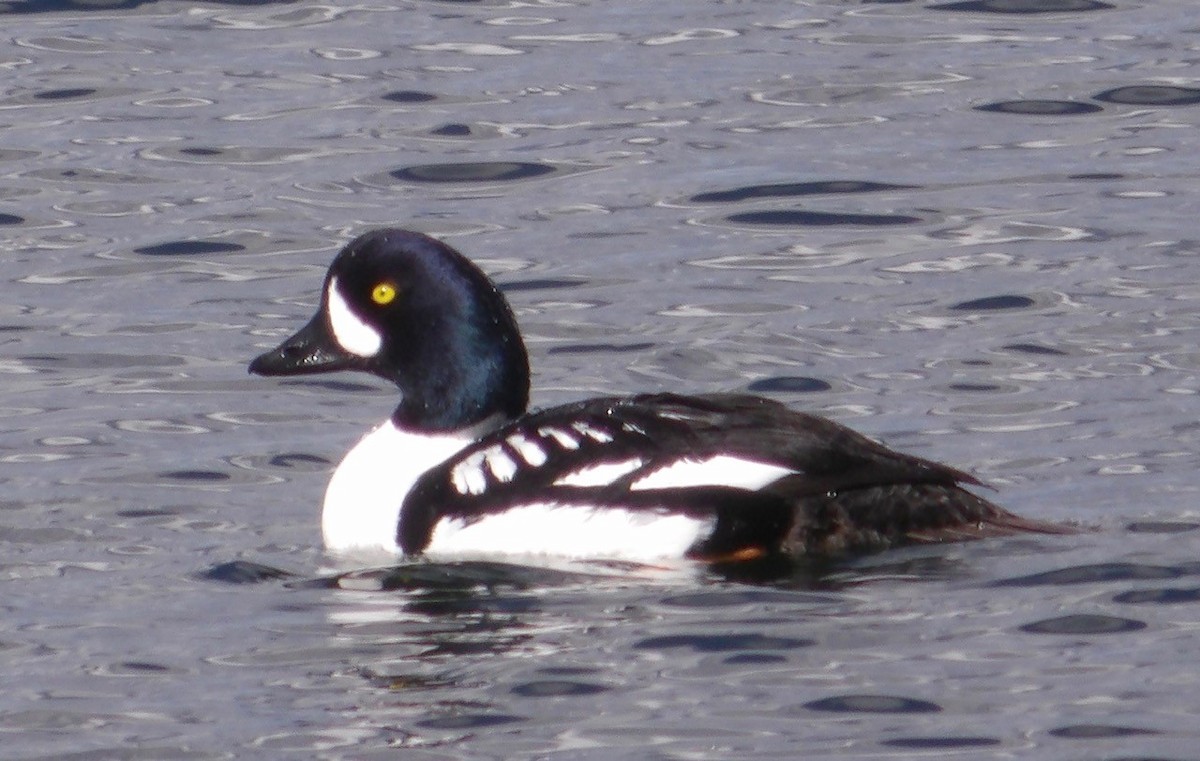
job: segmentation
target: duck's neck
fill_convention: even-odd
[[[487,420],[512,420],[527,410],[530,383],[527,355],[520,337],[507,340],[460,341],[467,345],[437,347],[429,353],[438,355],[417,358],[406,367],[419,370],[394,379],[403,394],[403,400],[393,413],[392,422],[403,430],[430,432],[451,432],[477,426]]]

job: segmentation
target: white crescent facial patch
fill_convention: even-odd
[[[337,277],[330,279],[326,295],[326,307],[333,336],[341,348],[352,354],[366,358],[376,356],[382,345],[382,336],[378,331],[363,320],[354,312],[339,290]]]

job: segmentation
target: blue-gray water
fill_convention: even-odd
[[[3,236],[0,569],[0,756],[15,759],[399,758],[689,759],[878,758],[1196,758],[1200,689],[1197,369],[1200,41],[1188,1],[744,2],[71,3],[9,2],[0,9],[0,232]],[[1020,514],[1094,527],[1090,533],[895,551],[765,585],[718,579],[698,569],[672,578],[600,577],[499,566],[428,567],[324,581],[317,512],[332,463],[395,402],[383,384],[353,375],[286,381],[247,377],[245,362],[308,319],[328,260],[349,237],[377,225],[403,225],[442,236],[484,265],[509,292],[531,347],[538,406],[603,392],[751,389],[836,418],[900,448],[970,469],[1001,489],[996,499]],[[255,583],[253,562],[297,576]]]

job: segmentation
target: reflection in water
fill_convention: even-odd
[[[175,471],[166,471],[157,473],[155,477],[169,481],[180,481],[197,483],[230,481],[232,477],[230,474],[218,471],[204,470],[179,470]]]
[[[97,91],[91,88],[75,88],[73,89],[66,89],[41,91],[33,94],[33,98],[41,100],[61,100],[85,97],[95,94]]]
[[[550,348],[547,352],[548,355],[561,354],[569,355],[601,353],[624,353],[641,354],[654,348],[656,344],[643,342],[643,343],[618,344],[604,343],[572,344],[564,344]]]
[[[212,254],[220,254],[244,251],[246,247],[240,244],[206,240],[180,240],[149,246],[141,247],[134,249],[135,253],[153,256],[198,256]]]
[[[470,162],[468,163],[419,165],[395,170],[390,175],[396,179],[417,182],[451,183],[460,182],[482,182],[511,181],[529,179],[555,173],[555,167],[543,164],[523,162]]]
[[[158,4],[158,0],[15,0],[0,3],[0,14],[24,14],[65,12],[82,13],[99,11],[106,12],[134,9],[147,4]],[[273,2],[286,5],[294,0],[202,0],[206,4],[238,6],[259,6]]]
[[[426,103],[434,101],[439,97],[435,94],[421,91],[403,90],[384,94],[380,97],[384,100],[401,103]]]
[[[271,166],[317,160],[328,156],[327,149],[320,147],[303,148],[272,145],[258,146],[228,144],[222,145],[181,146],[171,145],[158,146],[146,149],[140,153],[142,158],[152,161],[177,162],[187,164],[249,167],[254,166]]]
[[[848,695],[821,699],[805,704],[805,708],[815,711],[858,713],[923,713],[940,712],[944,709],[935,703],[894,696],[870,695]]]
[[[1153,730],[1129,727],[1095,724],[1088,724],[1084,725],[1070,725],[1049,730],[1049,734],[1058,737],[1073,739],[1088,739],[1111,738],[1156,734]]]
[[[212,567],[201,573],[199,577],[205,580],[231,584],[252,584],[278,580],[293,577],[293,573],[250,561],[239,560],[220,564]]]
[[[470,594],[480,590],[490,593],[503,589],[523,589],[581,583],[592,577],[584,572],[561,571],[549,568],[500,562],[465,561],[461,562],[412,562],[385,568],[351,571],[311,582],[312,585],[338,589],[370,590],[377,591],[411,591],[425,593],[439,593],[444,592]]]
[[[931,5],[929,9],[951,11],[1017,14],[1068,13],[1113,9],[1114,5],[1098,0],[964,0],[960,2],[955,2]]]
[[[613,581],[593,574],[490,562],[412,563],[384,569],[351,572],[308,582],[291,582],[291,587],[339,589],[339,597],[329,612],[339,646],[361,654],[355,671],[375,693],[358,697],[359,722],[366,718],[385,726],[404,726],[407,741],[419,744],[449,742],[512,724],[545,721],[549,715],[535,707],[547,700],[595,699],[609,690],[593,669],[569,660],[569,667],[554,664],[568,652],[553,643],[560,638],[563,625],[574,628],[543,601],[551,594],[580,594]],[[497,685],[497,667],[505,673]]]
[[[714,203],[731,203],[760,198],[795,197],[814,195],[865,193],[893,190],[912,190],[915,186],[864,181],[842,180],[822,181],[754,185],[726,190],[705,192],[694,195],[688,199],[693,202]]]
[[[822,379],[807,377],[785,376],[775,376],[756,380],[747,385],[747,390],[757,393],[812,393],[828,391],[832,388],[830,383]]]
[[[1169,579],[1177,578],[1184,575],[1200,575],[1200,568],[1160,566],[1142,564],[1114,562],[1077,566],[994,582],[994,586],[1031,586],[1105,583],[1115,581]]]
[[[906,737],[881,741],[881,745],[909,750],[928,751],[946,751],[994,746],[1003,744],[1002,739],[990,737]]]
[[[109,87],[98,88],[83,87],[79,88],[65,88],[44,90],[18,91],[14,94],[0,98],[0,110],[36,107],[68,107],[72,105],[83,106],[90,103],[95,108],[95,103],[104,99],[131,95],[131,91],[123,88]]]
[[[459,123],[449,123],[430,130],[430,134],[448,137],[466,137],[473,134],[473,130],[470,125]]]
[[[836,596],[733,586],[698,593],[674,594],[684,582],[691,589],[694,569],[681,576],[675,571],[627,563],[594,570],[553,569],[490,562],[412,563],[385,569],[352,572],[313,581],[289,582],[291,589],[325,589],[337,592],[328,610],[338,648],[357,654],[355,671],[368,691],[354,690],[354,723],[402,729],[406,744],[500,742],[507,727],[533,724],[550,731],[603,737],[628,710],[631,688],[660,681],[666,657],[672,669],[710,657],[728,675],[788,667],[816,641],[772,632],[764,621],[739,621],[764,605],[792,614],[841,604]],[[664,627],[649,622],[664,615],[679,620],[680,627]],[[585,708],[594,719],[580,721],[578,711]],[[636,603],[628,594],[637,589]]]
[[[1017,309],[1023,309],[1036,305],[1034,299],[1024,296],[1006,294],[980,298],[962,302],[952,305],[950,309],[958,311],[987,311]]]
[[[1017,100],[990,103],[973,107],[977,111],[1016,114],[1033,115],[1080,115],[1096,113],[1103,109],[1099,105],[1071,101],[1049,100]]]
[[[1134,85],[1107,90],[1092,96],[1097,100],[1120,104],[1154,106],[1173,106],[1194,105],[1200,103],[1200,88],[1164,85]]]
[[[593,695],[607,691],[612,688],[599,684],[562,680],[539,680],[518,685],[512,688],[513,694],[522,697],[542,698],[547,697],[573,697]],[[586,671],[582,669],[562,669],[559,671],[572,672]]]
[[[1200,601],[1200,588],[1191,587],[1189,588],[1168,588],[1137,590],[1114,595],[1112,599],[1115,603],[1172,605],[1179,604],[1194,604]]]
[[[887,226],[913,224],[922,221],[920,217],[908,215],[823,212],[800,210],[764,210],[738,213],[729,215],[724,219],[737,224],[772,226],[796,226],[800,227],[845,225],[850,226]]]
[[[1056,356],[1069,356],[1069,352],[1053,347],[1036,344],[1022,343],[1014,343],[1001,346],[1002,349],[1026,354]]]
[[[670,650],[684,648],[697,652],[721,652],[740,651],[787,650],[814,646],[815,641],[807,639],[769,637],[753,632],[736,632],[716,635],[702,634],[655,636],[638,641],[633,646],[638,649],[653,650]]]
[[[1039,634],[1078,635],[1113,634],[1137,631],[1145,628],[1147,624],[1142,621],[1115,616],[1092,614],[1074,614],[1034,622],[1020,626],[1020,630],[1028,633]]]

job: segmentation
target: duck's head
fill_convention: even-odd
[[[474,425],[498,414],[509,419],[524,412],[528,403],[529,375],[527,355],[510,307],[498,289],[482,271],[450,246],[420,233],[396,229],[382,229],[366,233],[348,244],[335,258],[325,279],[319,310],[309,323],[275,349],[254,358],[248,370],[259,375],[293,375],[349,370],[366,371],[396,383],[404,397],[393,417],[398,426],[431,430],[451,430]]]

